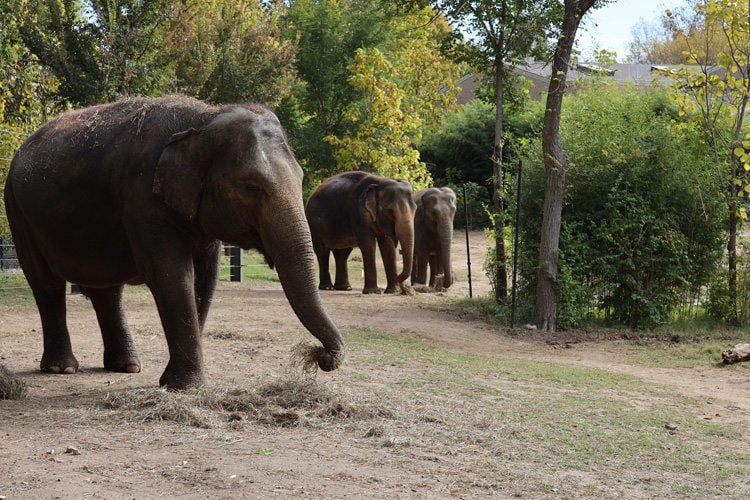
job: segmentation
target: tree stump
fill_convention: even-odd
[[[722,353],[722,358],[724,363],[727,364],[735,363],[745,361],[750,361],[750,342],[745,344],[738,344],[732,349],[727,350]]]

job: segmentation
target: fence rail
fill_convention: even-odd
[[[219,280],[223,281],[242,282],[248,279],[253,279],[255,276],[245,270],[255,268],[267,268],[266,264],[254,264],[246,263],[244,253],[241,248],[230,245],[222,245],[222,254],[229,257],[228,263],[225,258],[220,265],[220,271],[225,270],[229,272],[220,273]],[[12,238],[0,236],[0,273],[8,273],[8,275],[21,274],[21,269],[14,244]],[[29,290],[28,285],[18,286],[17,280],[12,280],[12,284],[6,285],[0,280],[0,291],[11,290]],[[72,293],[77,293],[79,288],[75,285],[72,285]]]

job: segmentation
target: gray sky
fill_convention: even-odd
[[[617,52],[618,60],[623,61],[629,52],[627,47],[631,37],[631,29],[642,19],[649,21],[657,19],[667,8],[673,9],[687,4],[686,0],[618,0],[605,7],[589,12],[585,19],[585,23],[579,31],[577,38],[577,49],[581,51],[584,56],[590,55],[593,50],[598,48]]]

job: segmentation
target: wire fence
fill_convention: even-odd
[[[260,257],[245,251],[238,247],[229,245],[223,245],[220,266],[219,280],[234,282],[257,281],[278,281],[275,271],[271,270],[268,265],[262,262]],[[0,292],[24,290],[30,290],[22,271],[14,243],[11,236],[0,236]],[[77,285],[72,285],[72,293],[79,292]]]

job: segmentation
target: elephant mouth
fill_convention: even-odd
[[[263,244],[262,240],[258,231],[253,228],[249,228],[236,243],[229,241],[227,242],[235,244],[244,250],[248,250],[252,249],[258,251],[263,257],[267,265],[273,270],[275,265],[273,259]]]

